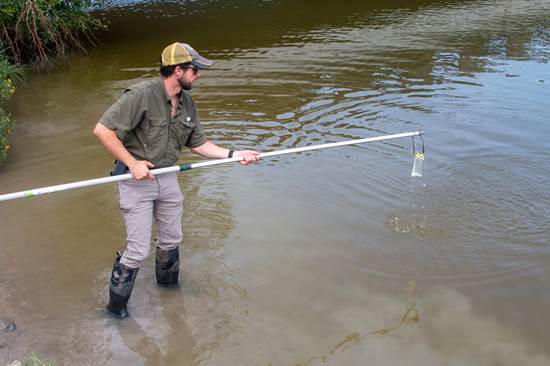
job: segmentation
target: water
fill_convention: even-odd
[[[550,365],[548,309],[550,305],[550,193],[547,182],[550,175],[550,127],[546,115],[550,93],[550,1],[460,1],[376,2],[349,2],[213,1],[125,2],[99,14],[110,19],[110,31],[99,34],[101,46],[86,55],[75,55],[49,73],[29,70],[26,85],[18,90],[7,106],[17,120],[9,161],[0,168],[0,193],[105,176],[113,161],[90,133],[96,121],[127,84],[157,75],[157,60],[163,47],[176,40],[186,41],[217,63],[195,85],[193,94],[210,139],[222,145],[264,151],[416,130],[425,131],[426,154],[421,177],[412,177],[412,141],[405,139],[275,158],[252,167],[222,166],[182,173],[179,179],[186,198],[181,290],[167,291],[156,288],[152,256],[140,271],[130,303],[131,320],[120,322],[103,316],[114,251],[122,247],[124,239],[115,186],[101,186],[0,204],[0,327],[13,319],[18,329],[9,333],[0,331],[0,360],[11,360],[34,351],[61,364],[228,365],[410,364],[415,365]],[[180,161],[201,161],[186,151]]]

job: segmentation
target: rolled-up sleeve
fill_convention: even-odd
[[[141,120],[143,112],[140,106],[140,95],[128,89],[127,89],[117,101],[103,114],[99,120],[99,122],[108,128],[114,131],[119,139],[123,141],[130,132],[135,129]]]

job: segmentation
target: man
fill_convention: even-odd
[[[122,255],[117,252],[111,278],[107,311],[115,317],[124,318],[128,316],[127,306],[138,270],[150,251],[153,216],[157,227],[156,246],[156,273],[157,283],[162,286],[177,286],[179,270],[179,245],[182,239],[181,221],[183,210],[183,198],[175,173],[154,176],[149,169],[174,165],[183,146],[190,147],[192,152],[208,158],[241,157],[240,162],[245,165],[259,160],[258,152],[250,150],[235,151],[215,145],[206,138],[193,101],[187,91],[191,90],[193,84],[200,76],[200,70],[209,68],[214,62],[201,56],[188,44],[176,42],[166,47],[161,54],[160,78],[139,83],[125,90],[121,97],[100,118],[93,131],[107,149],[117,160],[114,174],[122,174],[129,171],[135,179],[119,182],[119,196],[127,233],[126,248]]]

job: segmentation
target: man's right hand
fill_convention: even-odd
[[[134,178],[134,179],[138,180],[142,180],[147,178],[150,179],[154,179],[154,176],[149,169],[154,167],[154,166],[151,162],[143,160],[137,160],[128,166],[130,172]]]

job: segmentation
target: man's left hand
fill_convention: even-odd
[[[260,159],[259,152],[252,150],[239,150],[234,152],[234,157],[238,157],[242,159],[238,162],[243,165],[247,165],[254,162],[258,162]]]

